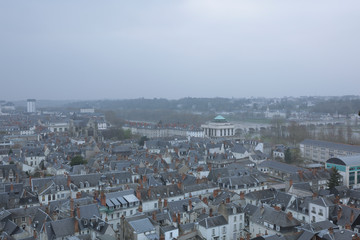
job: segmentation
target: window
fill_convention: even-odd
[[[154,203],[154,208],[157,208],[157,203]]]
[[[234,226],[234,232],[238,231],[237,230],[236,227],[237,227],[235,223]]]
[[[134,214],[133,213],[133,210],[130,210],[130,215]]]
[[[226,233],[226,229],[225,225],[222,229],[222,233],[225,234]]]
[[[25,217],[22,217],[22,222],[25,222]]]
[[[236,222],[237,218],[236,220],[236,216],[234,216],[234,222]]]
[[[215,229],[212,229],[212,234],[214,237],[215,233]]]
[[[171,231],[170,233],[170,238],[174,237],[173,236],[173,233]]]

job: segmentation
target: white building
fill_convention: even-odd
[[[30,113],[35,113],[36,111],[36,100],[34,99],[28,99],[27,102],[27,112]]]
[[[218,137],[231,137],[235,135],[235,128],[234,124],[228,122],[225,118],[220,115],[216,116],[211,122],[201,125],[202,130],[203,129],[205,137],[215,138]]]

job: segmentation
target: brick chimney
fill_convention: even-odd
[[[217,189],[213,191],[213,197],[217,197],[220,190],[218,189]]]
[[[106,206],[106,197],[103,190],[102,192],[101,190],[101,198],[100,202],[101,200],[101,205],[104,206]]]
[[[162,207],[162,200],[160,197],[158,200],[158,208],[161,209],[162,209],[163,205]]]
[[[156,217],[156,211],[153,211],[152,214],[152,218],[155,222],[157,220]]]
[[[313,199],[315,199],[317,198],[317,193],[313,193],[313,197],[312,195]]]
[[[180,225],[180,223],[181,217],[179,212],[177,215],[177,221],[179,227]]]
[[[178,182],[177,184],[178,188],[182,190],[183,188],[183,186],[181,182]]]
[[[207,205],[208,205],[208,201],[207,197],[205,197],[201,200]]]
[[[144,211],[142,209],[142,205],[139,205],[138,210],[140,212]]]
[[[77,200],[78,199],[81,198],[81,194],[82,196],[81,192],[77,192],[76,195]]]
[[[71,218],[74,217],[74,200],[72,197],[70,200],[70,216]]]
[[[140,190],[136,190],[136,196],[141,202],[141,194]]]
[[[304,176],[303,178],[303,171],[302,170],[298,170],[298,173],[301,180],[303,180]]]
[[[289,181],[289,188],[291,188],[293,184],[293,180],[291,178]]]
[[[150,188],[147,190],[147,194],[150,199],[151,196],[151,189]]]
[[[293,220],[293,217],[292,212],[288,212],[287,214],[287,218],[291,221]]]
[[[29,184],[31,188],[32,186],[32,178],[33,177],[29,176]]]
[[[13,192],[14,191],[14,187],[12,183],[11,182],[10,188],[10,192]]]
[[[174,224],[177,220],[177,217],[175,212],[173,215],[172,221],[173,219]]]
[[[167,207],[168,203],[167,199],[164,199],[164,207]]]
[[[354,221],[354,216],[355,218],[354,214],[354,210],[352,208],[350,217],[350,221],[351,225]]]
[[[230,197],[227,197],[226,199],[226,203],[230,203]]]
[[[342,215],[342,208],[340,207],[338,208],[337,217],[337,221],[339,221]]]
[[[241,191],[240,194],[240,199],[243,200],[244,200],[245,196],[245,193]]]
[[[71,179],[70,175],[67,175],[67,186],[70,187],[71,181]]]
[[[192,209],[192,201],[190,198],[188,201],[188,208],[190,212]]]
[[[209,216],[212,217],[213,215],[213,210],[214,209],[210,208]]]

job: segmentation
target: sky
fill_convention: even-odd
[[[360,95],[360,1],[308,0],[295,1],[283,0],[154,0],[109,1],[78,0],[44,1],[13,0],[0,2],[0,100],[18,100],[30,98],[54,100],[128,99],[139,98],[163,98],[176,99],[184,97],[262,97]]]

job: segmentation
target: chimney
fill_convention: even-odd
[[[350,217],[350,221],[351,225],[354,221],[354,216],[355,218],[354,214],[354,210],[352,208]]]
[[[182,175],[182,180],[184,180],[186,178],[186,174],[184,172]]]
[[[76,197],[77,199],[81,198],[81,194],[82,196],[81,192],[77,192]]]
[[[153,211],[152,214],[152,218],[155,222],[156,220],[156,211]]]
[[[158,208],[161,209],[162,209],[163,205],[162,207],[162,200],[160,197],[158,200]]]
[[[10,188],[10,192],[13,192],[14,191],[14,187],[12,183],[11,182]]]
[[[77,218],[80,219],[80,206],[81,205],[77,204],[76,215],[77,213]]]
[[[106,206],[106,197],[103,190],[102,192],[101,190],[101,204],[102,206]]]
[[[226,199],[226,203],[230,203],[230,197],[227,197]]]
[[[212,217],[213,215],[213,210],[214,209],[210,208],[209,216]]]
[[[317,170],[314,168],[312,171],[313,175],[316,176]]]
[[[293,180],[291,178],[289,181],[289,188],[291,188],[293,184]]]
[[[243,200],[244,200],[245,194],[245,193],[241,191],[240,194],[240,199]]]
[[[147,182],[147,178],[146,175],[144,175],[142,180],[144,184],[145,183]]]
[[[79,232],[79,224],[77,219],[75,219],[74,228],[74,232],[77,233]]]
[[[178,182],[177,184],[178,188],[182,190],[183,188],[183,186],[181,182]]]
[[[167,207],[168,201],[167,203],[167,199],[164,199],[164,207]]]
[[[208,205],[208,201],[207,197],[204,197],[202,201],[207,205]]]
[[[70,200],[70,217],[73,218],[74,216],[74,200],[72,197]]]
[[[141,200],[141,195],[140,190],[136,190],[136,196],[139,200],[140,202]]]
[[[32,186],[32,178],[33,177],[29,176],[29,184],[31,188]]]
[[[173,215],[173,222],[175,223],[177,221],[177,217],[175,212]]]
[[[190,198],[188,201],[188,211],[191,211],[192,209],[192,201]]]
[[[151,189],[150,188],[147,190],[147,194],[150,199],[151,196]]]
[[[71,181],[71,179],[70,175],[67,175],[67,186],[70,187]]]
[[[293,220],[293,217],[292,212],[288,212],[287,214],[287,218],[291,221]]]
[[[303,180],[303,171],[302,170],[298,170],[298,173],[301,180]]]
[[[34,239],[37,239],[37,234],[36,230],[33,230],[33,233]]]
[[[139,205],[138,211],[141,212],[142,212],[142,205]]]
[[[317,193],[313,193],[313,197],[312,195],[313,199],[315,199],[317,198]]]
[[[328,230],[330,235],[334,234],[333,233],[333,228],[331,226]]]
[[[342,208],[340,207],[338,208],[337,217],[337,221],[339,221],[342,215]]]
[[[180,212],[179,214],[178,212],[177,217],[178,226],[180,226],[180,218],[181,220],[180,216]]]
[[[221,190],[217,189],[213,191],[213,197],[217,197],[218,193],[218,192]]]

